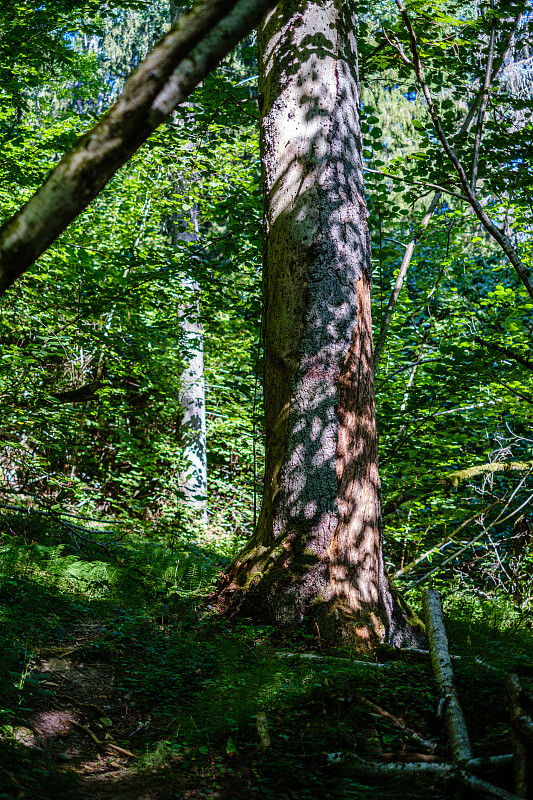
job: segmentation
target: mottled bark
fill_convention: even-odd
[[[202,521],[206,521],[207,487],[206,420],[204,366],[203,327],[200,316],[198,294],[199,288],[196,282],[187,278],[181,281],[190,299],[180,310],[180,324],[184,354],[185,365],[180,378],[180,389],[179,398],[183,416],[181,420],[180,431],[184,446],[183,457],[183,466],[180,476],[180,487],[187,504],[197,510]]]
[[[354,6],[345,0],[310,2],[284,0],[269,14],[260,32],[262,151],[265,227],[264,287],[266,471],[262,509],[255,535],[228,573],[220,604],[275,623],[295,623],[311,617],[326,637],[342,633],[369,647],[375,641],[409,642],[417,638],[390,590],[383,566],[372,356],[370,245],[364,196]]]

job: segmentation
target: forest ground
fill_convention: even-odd
[[[215,572],[226,564],[230,553],[221,551],[220,536],[173,543],[174,582],[149,567],[154,558],[154,540],[135,536],[113,555],[78,551],[59,530],[41,531],[37,522],[22,529],[11,520],[2,533],[0,579],[1,648],[0,663],[0,798],[46,800],[84,798],[129,800],[279,798],[451,798],[452,789],[427,782],[371,782],[358,775],[353,760],[445,760],[449,757],[443,721],[438,715],[439,695],[427,657],[412,661],[390,660],[386,654],[363,661],[348,648],[325,649],[318,632],[281,634],[272,627],[222,619],[209,607],[208,592]],[[526,622],[512,616],[510,609],[455,590],[444,603],[452,646],[456,678],[476,756],[510,753],[511,739],[504,690],[506,676],[519,664],[533,662],[533,638]],[[271,745],[262,750],[256,720],[258,712],[266,713]],[[500,785],[512,788],[510,774],[496,776]]]

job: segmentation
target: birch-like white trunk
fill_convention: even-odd
[[[184,365],[180,378],[179,400],[182,410],[180,433],[184,447],[182,459],[183,463],[179,478],[180,490],[187,506],[197,509],[200,521],[207,521],[207,472],[206,417],[204,363],[204,336],[200,310],[199,285],[190,274],[186,273],[181,279],[180,284],[183,291],[183,300],[180,305],[179,314],[181,334],[181,346]],[[176,221],[170,222],[170,234],[172,243],[176,244],[178,240],[185,241],[196,241],[198,237],[198,212],[195,204],[191,210],[192,229],[179,233]]]

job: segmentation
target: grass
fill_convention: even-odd
[[[108,695],[116,742],[137,755],[132,768],[113,777],[117,797],[137,797],[138,786],[152,785],[155,798],[325,798],[406,797],[397,785],[369,786],[349,773],[349,768],[331,764],[331,753],[371,758],[410,753],[418,747],[407,734],[364,704],[365,697],[437,744],[437,753],[446,758],[446,740],[442,722],[436,714],[439,697],[428,663],[351,664],[349,651],[336,651],[343,658],[280,658],[280,651],[307,653],[319,645],[310,637],[283,639],[274,628],[224,620],[208,609],[203,600],[218,571],[228,562],[233,548],[205,530],[199,538],[189,530],[173,534],[172,552],[165,537],[134,532],[105,551],[98,547],[79,552],[65,532],[42,520],[2,518],[0,582],[0,799],[27,797],[50,800],[60,795],[73,800],[88,791],[81,761],[76,774],[54,745],[41,752],[31,751],[11,736],[17,726],[30,724],[34,711],[51,706],[58,691],[37,667],[39,652],[72,647],[72,630],[91,621],[97,633],[69,654],[73,667],[110,664],[114,678]],[[464,656],[454,670],[477,755],[509,752],[510,738],[504,699],[505,676],[521,660],[533,660],[532,634],[503,600],[491,604],[465,592],[449,592],[445,605],[452,648]],[[260,711],[267,715],[272,746],[265,753],[260,750],[255,717]],[[436,787],[411,787],[412,797],[444,797]]]

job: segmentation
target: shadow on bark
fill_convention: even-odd
[[[371,255],[364,194],[358,86],[352,3],[329,0],[321,3],[282,2],[269,17],[261,33],[262,158],[265,211],[264,302],[266,469],[262,508],[256,533],[224,577],[219,595],[220,609],[283,625],[299,624],[307,620],[318,626],[326,639],[348,638],[363,650],[383,640],[400,645],[421,642],[421,626],[411,627],[405,608],[395,599],[385,575],[382,552],[380,495],[372,361],[372,328],[370,307]]]

